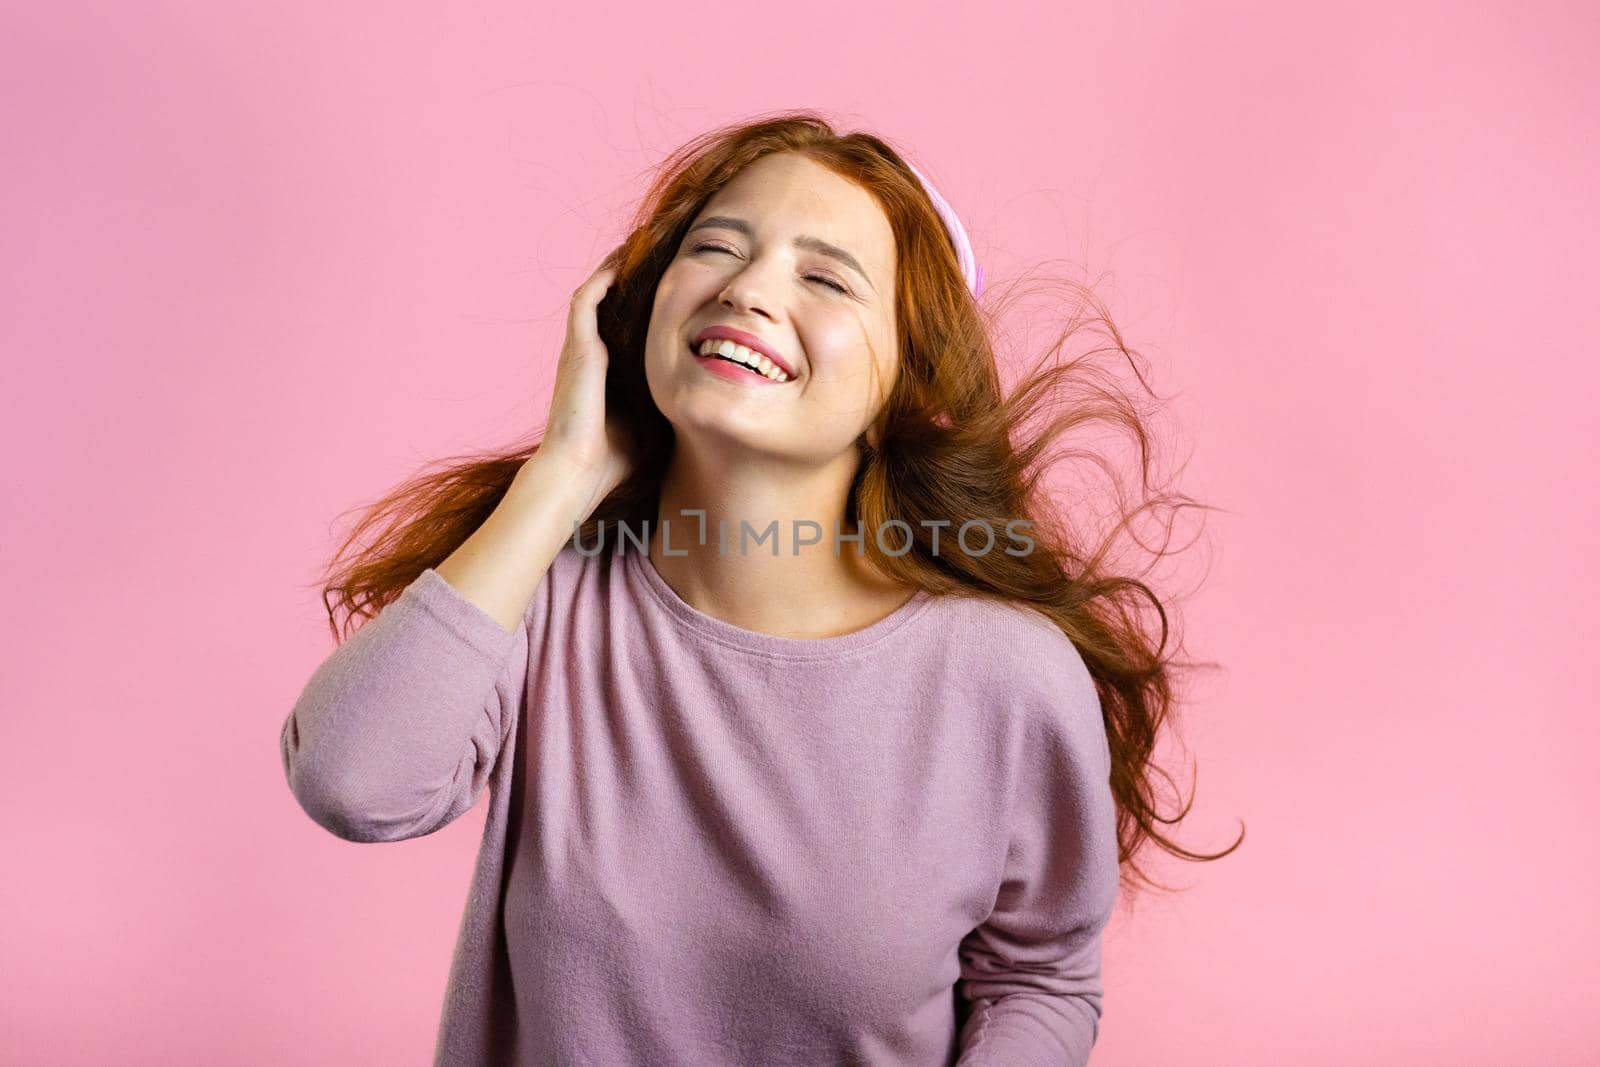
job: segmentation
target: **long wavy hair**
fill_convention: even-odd
[[[867,536],[862,549],[885,576],[937,594],[994,597],[1042,614],[1075,644],[1098,689],[1111,758],[1123,886],[1165,889],[1139,861],[1150,842],[1182,860],[1210,861],[1233,852],[1245,834],[1220,853],[1190,852],[1162,831],[1188,814],[1193,796],[1173,815],[1159,811],[1156,782],[1174,779],[1155,763],[1155,748],[1173,712],[1178,671],[1209,665],[1179,659],[1169,624],[1173,606],[1112,553],[1140,516],[1206,507],[1179,493],[1153,490],[1150,417],[1097,358],[1108,354],[1127,362],[1147,394],[1146,378],[1091,286],[1068,281],[1074,308],[1064,329],[1013,389],[1004,390],[995,350],[998,324],[1022,288],[986,289],[982,307],[964,283],[953,244],[919,180],[891,144],[867,132],[839,133],[816,111],[780,112],[705,133],[672,152],[657,169],[618,254],[616,284],[598,307],[598,330],[609,352],[606,411],[621,413],[631,436],[633,470],[577,531],[586,546],[620,522],[636,530],[654,520],[675,434],[649,392],[642,364],[654,293],[690,224],[712,195],[753,161],[777,152],[797,152],[871,191],[887,216],[897,245],[896,302],[900,373],[873,427],[856,442],[863,455],[848,498],[846,522],[876,531],[891,518],[910,523],[911,550],[891,556]],[[355,619],[373,617],[427,568],[439,565],[490,516],[544,435],[541,426],[512,447],[445,459],[367,506],[319,580],[335,641],[343,639]],[[1096,425],[1123,430],[1137,446],[1138,500],[1119,503],[1116,521],[1099,539],[1052,506],[1044,476],[1064,457],[1080,458],[1109,470],[1107,457],[1088,448],[1061,448],[1062,439]],[[952,531],[968,520],[1029,520],[1035,546],[1029,554],[934,552],[925,521],[949,521]],[[1088,326],[1103,339],[1098,347],[1070,359],[1055,358]],[[1153,562],[1170,552],[1146,548],[1135,533],[1130,539]]]

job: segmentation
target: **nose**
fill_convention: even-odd
[[[773,318],[771,311],[772,303],[768,294],[774,290],[770,288],[769,276],[772,270],[781,269],[781,265],[765,263],[761,260],[753,260],[735,273],[718,296],[719,303],[732,310],[758,314],[769,320]]]

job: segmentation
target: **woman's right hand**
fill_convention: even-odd
[[[560,466],[573,477],[582,480],[591,491],[591,505],[599,503],[632,471],[625,430],[605,412],[605,391],[609,354],[599,335],[596,310],[616,279],[620,246],[605,257],[598,269],[575,291],[569,310],[566,338],[559,357],[549,416],[542,442],[528,462],[541,467]]]

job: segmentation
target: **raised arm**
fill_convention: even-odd
[[[539,608],[534,594],[570,529],[576,505],[557,468],[528,466],[484,525],[436,568],[426,569],[392,602],[362,626],[315,670],[281,729],[280,746],[287,780],[297,800],[314,821],[342,839],[367,842],[404,840],[434,832],[472,808],[509,740],[527,688],[530,616]]]
[[[282,727],[279,746],[292,793],[313,820],[343,839],[368,842],[401,840],[434,832],[471,808],[510,741],[527,687],[530,620],[540,605],[535,598],[547,571],[570,534],[625,477],[632,463],[604,409],[608,354],[598,335],[597,308],[616,277],[614,251],[574,293],[544,437],[487,520],[437,567],[428,569],[318,666]]]

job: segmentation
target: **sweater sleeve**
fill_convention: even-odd
[[[1097,1038],[1102,1011],[1101,934],[1114,909],[1119,881],[1115,802],[1110,786],[1110,757],[1098,697],[1085,669],[1066,694],[1057,694],[1053,707],[1034,708],[1022,748],[1011,806],[1011,840],[1001,884],[991,915],[961,941],[959,989],[971,1007],[960,1035],[958,1067],[1084,1066]]]
[[[512,732],[525,695],[529,648],[527,614],[512,633],[428,567],[396,598],[342,643],[314,672],[280,730],[280,748],[288,785],[300,805],[316,823],[342,839],[359,842],[386,842],[418,837],[440,829],[474,806]]]

